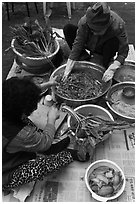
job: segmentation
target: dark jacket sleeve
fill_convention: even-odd
[[[128,41],[128,37],[127,32],[125,27],[125,23],[123,19],[118,15],[115,12],[111,11],[111,13],[113,21],[113,27],[115,34],[116,32],[116,37],[118,38],[119,42],[119,47],[116,60],[117,60],[121,63],[123,64],[126,57],[127,57],[129,49]]]
[[[78,24],[78,28],[77,33],[75,40],[73,44],[73,47],[69,57],[69,59],[73,60],[77,60],[75,61],[79,60],[80,55],[83,50],[84,50],[85,44],[87,37],[87,30],[86,25],[87,24],[83,23],[83,19],[81,19]]]
[[[116,60],[118,60],[122,65],[124,62],[124,61],[128,54],[129,48],[128,43],[128,39],[127,34],[125,29],[125,25],[123,24],[124,25],[120,25],[120,31],[117,37],[118,37],[119,41],[119,47],[118,54]]]

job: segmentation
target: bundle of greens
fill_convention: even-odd
[[[110,136],[112,131],[115,130],[120,130],[129,128],[135,126],[135,123],[129,123],[125,121],[111,121],[106,119],[101,116],[96,116],[91,113],[90,113],[86,116],[83,115],[75,111],[71,108],[63,104],[62,109],[63,110],[69,111],[67,112],[70,113],[73,119],[76,119],[72,122],[73,121],[70,121],[71,127],[71,129],[75,134],[74,149],[78,150],[78,154],[81,161],[85,161],[86,159],[87,153],[90,157],[90,160],[92,160],[94,153],[94,152],[96,145],[104,141]]]
[[[125,121],[111,121],[104,119],[100,116],[96,116],[90,113],[86,116],[81,115],[83,114],[76,113],[81,120],[80,119],[81,124],[81,128],[77,131],[77,137],[80,138],[88,138],[89,135],[92,139],[91,140],[92,146],[94,146],[99,143],[103,141],[104,141],[105,137],[103,137],[111,131],[115,130],[119,130],[128,128],[135,125],[134,124],[130,123],[129,123]],[[77,122],[72,126],[73,130],[77,128],[78,124],[78,122]]]
[[[14,27],[11,27],[11,31],[13,34],[13,38],[17,39],[16,40],[15,48],[17,51],[25,56],[34,57],[38,57],[45,56],[47,57],[53,53],[55,48],[54,45],[56,35],[53,33],[52,29],[49,25],[45,25],[44,29],[39,23],[37,19],[34,21],[28,19],[25,23],[21,25],[17,25],[13,28]]]
[[[91,114],[90,114],[86,117],[80,114],[77,115],[80,117],[81,117],[81,126],[77,131],[78,124],[76,122],[72,128],[74,131],[74,129],[77,130],[75,143],[74,146],[75,149],[78,150],[79,154],[79,156],[83,161],[86,160],[86,155],[89,154],[90,158],[91,161],[92,159],[94,154],[94,150],[97,144],[98,144],[104,141],[110,136],[112,131],[115,130],[120,130],[132,127],[136,124],[134,124],[128,123],[124,121],[120,122],[115,121],[111,121],[105,120],[98,116],[94,116]]]

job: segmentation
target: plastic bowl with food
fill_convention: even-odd
[[[125,188],[126,181],[125,176],[122,170],[117,164],[112,161],[108,160],[98,160],[89,165],[90,166],[86,169],[85,178],[85,183],[87,188],[91,194],[94,199],[99,200],[97,201],[105,202],[116,199],[117,198],[122,194]]]
[[[24,70],[25,68],[27,72],[27,65],[29,70],[29,71],[33,71],[30,69],[34,69],[38,67],[39,67],[39,70],[41,66],[46,65],[52,63],[49,61],[52,61],[55,57],[59,50],[60,46],[58,41],[56,39],[54,42],[54,49],[52,53],[48,56],[31,57],[27,56],[25,56],[22,52],[21,54],[17,48],[16,50],[16,45],[17,43],[15,38],[13,38],[11,43],[11,47],[13,51],[17,56],[19,61],[23,64],[24,64]]]

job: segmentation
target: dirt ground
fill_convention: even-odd
[[[0,5],[2,6],[2,79],[3,81],[6,77],[12,65],[14,57],[14,55],[11,51],[7,53],[5,51],[10,45],[12,39],[12,35],[10,31],[10,26],[14,27],[14,25],[18,24],[22,24],[27,16],[27,11],[26,6],[24,2],[14,2],[14,14],[12,11],[11,6],[11,2],[7,4],[9,4],[10,20],[7,19],[7,15],[6,8],[4,4]],[[63,28],[65,24],[70,23],[77,24],[79,19],[84,15],[86,10],[89,5],[93,6],[93,2],[76,2],[76,6],[75,10],[72,11],[72,17],[70,21],[68,18],[66,3],[64,2],[55,2],[53,6],[52,13],[50,17],[51,25],[53,27],[62,29]],[[129,39],[129,43],[134,45],[135,47],[135,2],[108,2],[108,3],[112,10],[116,11],[124,20],[126,24],[127,31]],[[39,19],[37,20],[41,23],[40,24],[44,25],[43,10],[43,3],[41,2],[37,2],[38,11],[37,15],[36,10],[33,2],[29,2],[29,5],[30,15],[32,19]]]

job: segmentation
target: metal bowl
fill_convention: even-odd
[[[132,90],[135,90],[135,83],[133,82],[122,82],[114,85],[110,88],[106,96],[107,101],[106,102],[108,106],[114,115],[118,116],[122,119],[132,121],[136,120],[135,119],[135,111],[134,113],[135,105],[135,96],[131,95],[134,97],[126,97],[128,96],[124,94],[128,93],[126,91],[128,88],[128,91],[130,86],[130,93],[131,91],[135,93],[136,92]],[[118,100],[114,100],[116,99],[114,96],[114,93],[117,93],[117,95],[115,95],[116,96]]]
[[[104,108],[100,106],[93,104],[87,104],[79,106],[73,110],[78,113],[83,115],[84,116],[88,116],[89,113],[91,113],[95,116],[98,116],[102,118],[103,119],[107,120],[114,121],[114,119],[110,112]],[[67,124],[69,128],[72,127],[74,126],[72,125],[74,125],[76,121],[74,117],[70,116],[69,115],[67,122]],[[111,135],[111,131],[110,133],[109,137]],[[73,134],[74,134],[73,130],[72,133]],[[104,139],[104,140],[108,138],[108,137]]]
[[[119,69],[117,69],[114,75],[114,77],[113,77],[116,82],[124,82],[128,81],[135,82],[135,62],[133,61],[124,61],[126,62],[122,65],[121,65]]]
[[[82,105],[90,103],[94,103],[108,91],[111,86],[112,82],[112,80],[111,80],[107,82],[102,81],[102,77],[105,70],[104,69],[102,66],[89,62],[83,61],[77,61],[74,66],[72,70],[72,73],[77,72],[81,72],[79,71],[90,73],[92,73],[93,78],[97,79],[102,85],[102,91],[98,96],[89,98],[87,99],[80,100],[78,99],[67,98],[62,96],[57,92],[56,87],[53,87],[52,90],[55,97],[57,101],[66,103],[68,105],[72,107],[76,107]],[[66,67],[66,63],[58,68],[52,73],[51,78],[52,78],[58,75],[63,74]]]
[[[115,163],[109,160],[100,160],[96,161],[89,165],[90,166],[86,169],[85,178],[85,183],[87,188],[91,194],[93,198],[99,201],[104,202],[105,202],[116,199],[117,198],[122,194],[125,188],[126,181],[125,176],[121,168]],[[89,182],[89,180],[90,174],[97,168],[101,166],[106,166],[112,168],[116,171],[120,171],[121,174],[123,179],[123,183],[121,187],[118,192],[114,195],[110,197],[105,197],[97,195],[90,187]]]
[[[24,68],[27,72],[29,70],[30,72],[32,71],[33,73],[33,69],[36,69],[34,68],[38,69],[38,68],[40,69],[43,65],[47,66],[45,65],[49,64],[49,60],[53,60],[58,52],[60,47],[59,43],[56,39],[54,45],[55,47],[54,52],[50,55],[49,55],[47,60],[47,57],[29,57],[25,56],[19,52],[16,48],[16,39],[12,39],[11,46],[11,47],[13,51],[17,56],[19,60],[23,65],[24,63]],[[28,70],[27,69],[28,66]]]

